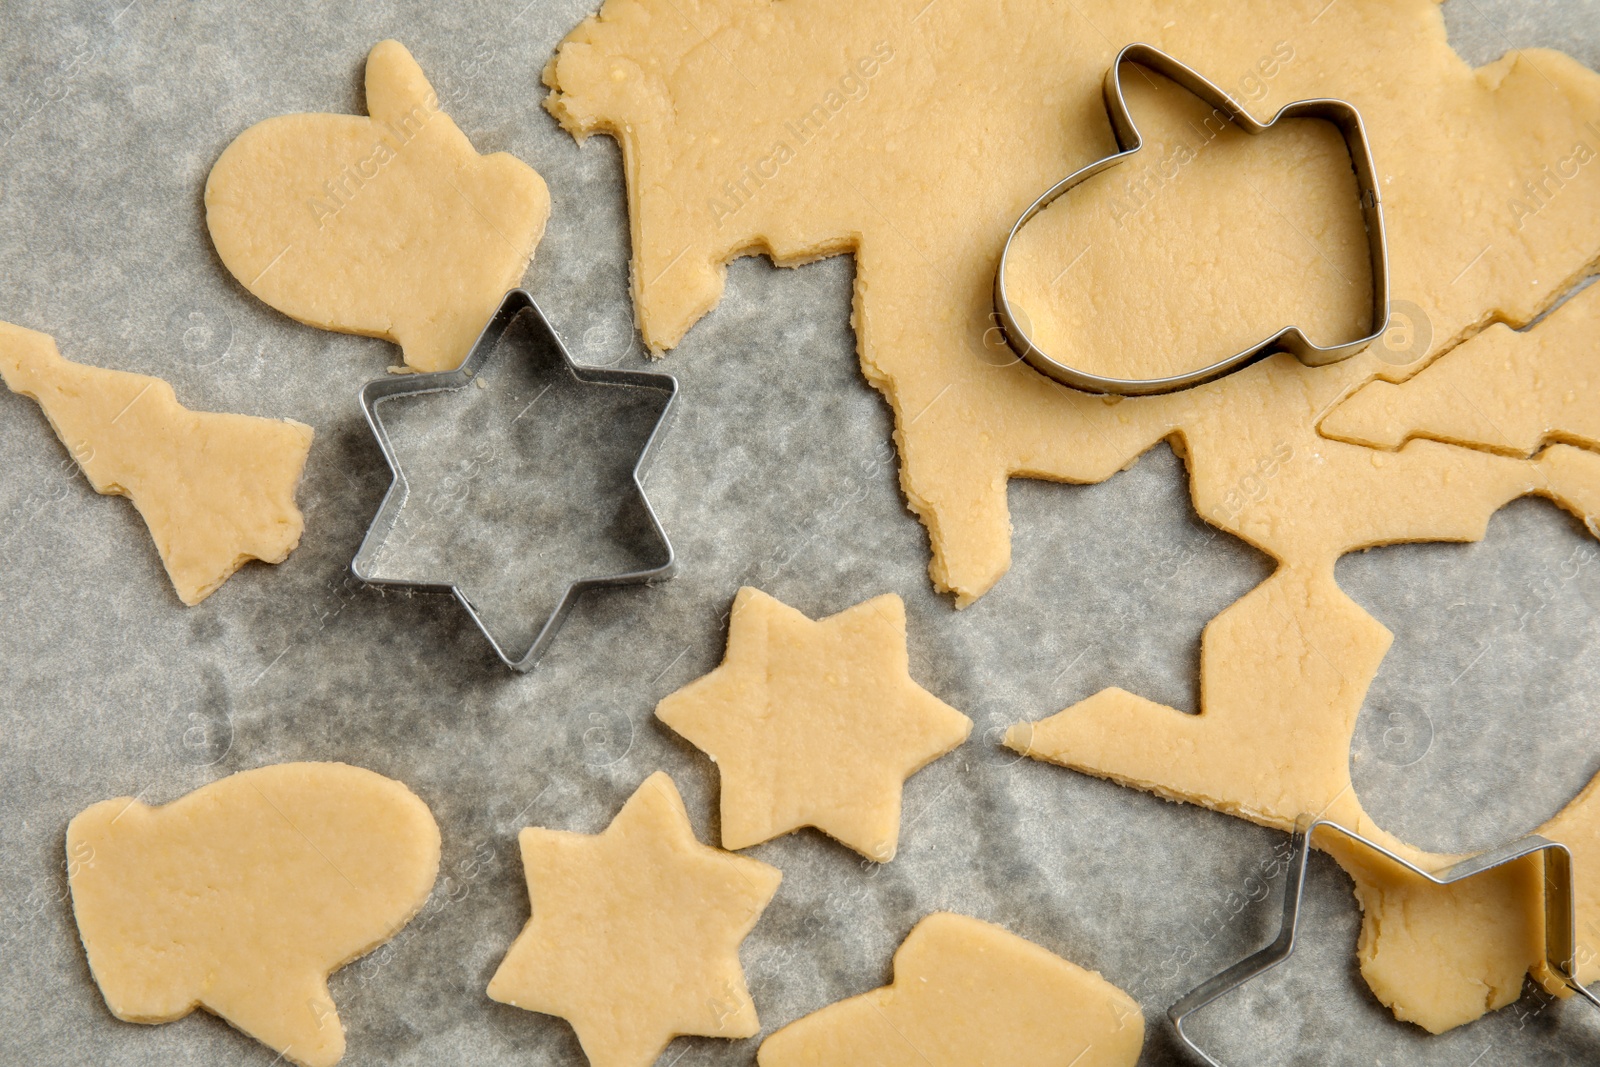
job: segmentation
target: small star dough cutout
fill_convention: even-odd
[[[312,428],[291,420],[191,411],[179,404],[169,384],[154,377],[85,366],[64,360],[49,335],[0,322],[0,376],[11,390],[37,401],[58,436],[97,493],[129,497],[146,522],[178,597],[188,606],[199,603],[251,558],[278,564],[299,544],[304,520],[294,498],[313,437]]]
[[[158,808],[127,797],[97,803],[70,821],[65,838],[73,911],[94,978],[112,1014],[131,1023],[169,1023],[202,1006],[294,1063],[317,1067],[337,1063],[345,1049],[344,1031],[327,987],[327,975],[393,937],[427,901],[440,860],[440,832],[427,806],[401,783],[364,769],[337,763],[288,763],[233,774]]]
[[[952,913],[936,913],[920,921],[895,954],[893,984],[828,1006],[773,1033],[759,1048],[758,1067],[1134,1067],[1143,1044],[1144,1024],[1139,1003],[1111,983],[995,925]]]
[[[444,110],[417,62],[399,42],[388,40],[373,47],[366,66],[368,117],[328,114],[294,114],[267,119],[247,129],[221,153],[206,183],[207,225],[221,260],[248,291],[294,319],[320,328],[383,338],[401,344],[407,366],[423,372],[458,367],[508,289],[517,286],[544,231],[551,206],[547,186],[532,168],[505,152],[481,157]]]
[[[519,837],[533,914],[490,981],[487,994],[496,1001],[566,1019],[573,1027],[593,1067],[650,1067],[675,1035],[744,1038],[758,1034],[761,1025],[744,981],[737,950],[778,888],[782,873],[769,865],[703,845],[695,838],[680,796],[669,775],[659,771],[644,781],[605,831],[595,836],[534,828],[523,829]]]
[[[915,683],[909,675],[904,604],[896,594],[880,596],[817,622],[758,590],[746,587],[738,592],[732,610],[726,658],[719,668],[660,701],[656,716],[717,762],[722,777],[721,828],[723,847],[739,850],[806,826],[815,827],[873,860],[887,863],[896,853],[904,779],[965,741],[973,723]]]

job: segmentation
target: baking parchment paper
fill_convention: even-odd
[[[0,318],[54,334],[68,359],[166,377],[188,407],[298,418],[318,432],[299,498],[308,522],[302,545],[282,567],[248,566],[198,608],[180,607],[133,507],[90,491],[30,400],[0,392],[0,1063],[270,1064],[274,1053],[203,1013],[156,1028],[115,1021],[94,989],[71,917],[62,860],[65,823],[90,803],[122,794],[162,803],[230,772],[285,760],[346,760],[403,780],[428,801],[445,835],[442,879],[425,911],[387,947],[333,976],[351,1064],[583,1064],[567,1024],[488,1001],[483,988],[529,911],[514,835],[525,824],[597,832],[651,770],[674,775],[701,836],[715,841],[715,768],[651,717],[654,702],[720,661],[732,593],[750,583],[817,617],[888,590],[907,599],[913,677],[976,720],[971,742],[909,781],[899,858],[881,868],[811,831],[750,850],[786,877],[742,954],[765,1030],[888,980],[890,953],[920,916],[945,907],[996,921],[1129,989],[1147,1008],[1146,1064],[1181,1063],[1162,1019],[1173,998],[1268,938],[1281,882],[1262,877],[1283,834],[1018,757],[997,745],[1004,725],[1052,713],[1110,684],[1193,710],[1199,634],[1206,621],[1268,574],[1269,560],[1194,517],[1180,463],[1164,445],[1101,486],[1011,483],[1015,555],[1010,573],[974,607],[958,613],[927,581],[927,540],[898,491],[886,405],[859,375],[848,319],[853,266],[846,256],[787,272],[754,258],[733,265],[726,298],[659,367],[681,378],[681,406],[648,486],[683,563],[672,583],[589,595],[532,676],[506,672],[449,598],[384,594],[351,580],[347,566],[389,480],[354,400],[359,385],[399,359],[392,345],[301,327],[252,298],[221,267],[203,227],[202,184],[221,148],[254,121],[295,110],[363,113],[362,62],[372,43],[393,35],[412,50],[478,151],[509,150],[545,175],[555,205],[527,282],[580,361],[644,367],[627,300],[627,222],[617,145],[600,136],[579,147],[542,109],[541,67],[593,0],[325,5],[145,0],[58,4],[0,2]],[[1533,829],[1600,771],[1600,555],[1575,522],[1544,501],[1522,500],[1498,513],[1483,544],[1387,547],[1343,560],[1339,581],[1397,635],[1363,710],[1351,758],[1357,790],[1375,819],[1415,844],[1442,850],[1484,847]],[[1316,856],[1303,947],[1286,967],[1208,1012],[1196,1029],[1230,1064],[1548,1064],[1600,1058],[1600,1017],[1534,997],[1439,1038],[1394,1020],[1361,982],[1353,955],[1359,917],[1344,874]],[[1450,0],[1451,42],[1474,64],[1516,47],[1554,46],[1600,68],[1600,1]],[[679,1040],[662,1063],[750,1065],[758,1041]]]

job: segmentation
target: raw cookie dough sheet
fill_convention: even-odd
[[[351,1064],[582,1064],[569,1027],[488,1000],[486,983],[528,914],[516,832],[529,824],[595,834],[653,770],[674,776],[700,837],[712,837],[718,796],[714,766],[651,716],[656,701],[719,663],[734,591],[749,583],[816,619],[886,591],[906,599],[912,678],[975,721],[969,743],[908,780],[898,858],[880,868],[810,830],[747,851],[784,871],[783,883],[742,954],[764,1032],[889,980],[891,955],[920,917],[943,908],[993,921],[1105,977],[1143,1002],[1150,1028],[1143,1064],[1181,1064],[1160,1018],[1175,996],[1262,943],[1276,923],[1278,833],[1016,756],[998,745],[1005,725],[1049,715],[1109,685],[1193,709],[1200,628],[1267,575],[1267,559],[1193,517],[1180,463],[1164,446],[1098,487],[1013,481],[1014,564],[992,592],[959,614],[928,585],[927,536],[899,495],[886,403],[861,378],[848,321],[853,267],[847,256],[788,272],[751,258],[732,266],[727,297],[659,367],[680,377],[682,405],[649,480],[650,496],[681,555],[682,574],[667,585],[588,596],[532,676],[511,676],[449,601],[378,594],[348,578],[348,563],[389,479],[354,401],[357,387],[400,359],[394,345],[301,327],[247,295],[219,263],[204,229],[203,180],[222,148],[253,121],[295,111],[361,112],[361,63],[374,42],[395,36],[411,49],[478,152],[509,151],[538,169],[552,191],[552,218],[526,282],[581,361],[643,368],[627,297],[627,217],[617,145],[601,136],[580,147],[543,111],[540,73],[555,46],[592,8],[591,0],[389,6],[368,13],[118,0],[115,4],[8,8],[0,41],[0,318],[49,333],[79,361],[166,378],[192,408],[294,418],[317,430],[299,500],[307,522],[302,546],[280,567],[249,565],[195,609],[178,604],[136,512],[88,489],[31,400],[0,392],[0,690],[5,702],[0,789],[0,1063],[268,1064],[272,1053],[204,1014],[152,1028],[115,1021],[91,982],[67,901],[63,835],[71,815],[108,796],[164,802],[234,771],[290,760],[347,760],[404,782],[431,806],[443,834],[441,878],[427,907],[391,944],[333,976]],[[1365,705],[1351,758],[1362,803],[1388,830],[1429,849],[1476,849],[1526,832],[1571,799],[1600,766],[1600,549],[1550,503],[1524,499],[1496,514],[1482,544],[1391,547],[1341,561],[1339,582],[1397,636]],[[1600,1019],[1536,996],[1437,1038],[1392,1019],[1355,972],[1356,911],[1346,876],[1317,856],[1303,947],[1284,969],[1208,1012],[1196,1030],[1229,1063],[1587,1063],[1600,1047]],[[1600,4],[1454,0],[1445,7],[1453,44],[1475,65],[1515,47],[1551,46],[1600,69]],[[663,1063],[750,1065],[757,1043],[683,1039]]]

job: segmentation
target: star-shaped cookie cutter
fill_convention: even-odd
[[[1384,847],[1332,820],[1302,816],[1292,834],[1281,926],[1274,942],[1193,989],[1173,1004],[1167,1013],[1182,1044],[1209,1067],[1225,1067],[1199,1046],[1183,1028],[1190,1015],[1284,962],[1294,950],[1306,883],[1311,839],[1319,829],[1337,833],[1433,884],[1445,886],[1542,853],[1545,925],[1545,964],[1554,979],[1600,1010],[1600,997],[1583,986],[1577,978],[1575,912],[1571,854],[1567,846],[1539,835],[1530,835],[1466,859],[1435,873],[1425,870]]]
[[[675,551],[645,493],[643,483],[677,399],[678,382],[671,374],[586,367],[575,363],[531,294],[522,288],[509,291],[459,368],[449,371],[391,376],[366,383],[358,393],[361,407],[392,474],[392,482],[350,565],[354,576],[367,584],[454,595],[503,663],[517,672],[530,671],[552,640],[581,594],[591,588],[656,582],[672,577],[677,567]],[[378,412],[378,404],[401,396],[459,390],[472,384],[502,336],[523,311],[531,312],[535,323],[559,355],[566,371],[579,382],[650,389],[664,393],[666,399],[632,470],[632,481],[654,540],[664,552],[666,561],[656,566],[617,574],[574,578],[525,653],[518,656],[508,651],[495,637],[461,587],[453,581],[382,578],[374,569],[385,541],[396,525],[409,495],[407,479]]]
[[[1174,58],[1148,44],[1134,43],[1121,49],[1104,78],[1103,95],[1119,152],[1074,172],[1041,195],[1022,213],[1008,234],[1001,253],[994,284],[994,308],[1008,344],[1029,364],[1064,385],[1094,393],[1144,395],[1169,392],[1198,385],[1240,368],[1275,351],[1288,351],[1308,366],[1323,366],[1350,357],[1382,336],[1390,318],[1387,250],[1380,195],[1370,149],[1358,109],[1348,102],[1330,98],[1305,99],[1284,105],[1267,123],[1258,122],[1226,92]],[[1341,131],[1354,168],[1369,247],[1373,302],[1370,331],[1358,339],[1329,346],[1316,345],[1292,324],[1240,351],[1196,370],[1159,378],[1137,379],[1106,377],[1077,368],[1039,349],[1028,332],[1026,316],[1009,301],[1005,278],[1012,245],[1023,226],[1062,195],[1093,176],[1127,161],[1141,150],[1144,141],[1127,107],[1120,74],[1125,64],[1134,64],[1166,77],[1214,108],[1213,114],[1252,135],[1263,133],[1284,119],[1309,118],[1329,121]]]

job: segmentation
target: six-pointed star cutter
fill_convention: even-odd
[[[588,367],[575,363],[530,293],[522,289],[510,290],[460,366],[451,371],[392,376],[368,382],[359,393],[360,404],[392,474],[392,482],[351,563],[352,574],[369,584],[453,595],[487,639],[502,662],[519,673],[532,669],[583,592],[596,587],[657,582],[671,577],[676,571],[676,555],[645,493],[642,482],[654,458],[659,439],[673,409],[678,387],[676,379],[669,374]],[[655,566],[611,575],[577,577],[569,583],[557,605],[524,653],[517,655],[503,647],[461,587],[450,581],[381,578],[374,569],[384,543],[400,519],[410,487],[377,410],[380,403],[400,396],[458,390],[471,385],[503,335],[523,311],[530,312],[535,324],[559,355],[566,372],[579,382],[649,389],[665,394],[665,401],[632,472],[632,480],[654,541],[663,549],[664,561]]]
[[[1312,836],[1320,830],[1338,834],[1432,884],[1443,887],[1534,856],[1541,857],[1545,939],[1544,962],[1552,980],[1599,1009],[1600,998],[1579,983],[1571,854],[1566,845],[1534,834],[1461,861],[1438,872],[1430,872],[1336,822],[1303,815],[1292,834],[1281,926],[1274,942],[1191,990],[1170,1007],[1167,1014],[1183,1046],[1210,1067],[1225,1067],[1199,1046],[1184,1028],[1190,1015],[1284,962],[1293,951],[1300,923]]]
[[[1027,363],[1062,384],[1092,393],[1143,395],[1170,392],[1208,382],[1277,351],[1291,352],[1306,366],[1324,366],[1352,356],[1383,335],[1390,316],[1386,242],[1380,196],[1371,154],[1359,111],[1349,102],[1328,98],[1307,99],[1287,104],[1267,123],[1258,122],[1223,90],[1171,56],[1147,44],[1134,43],[1121,49],[1104,78],[1103,95],[1119,152],[1079,169],[1043,193],[1018,218],[1005,240],[995,277],[993,306],[1007,343]],[[1213,114],[1254,136],[1270,129],[1281,120],[1305,118],[1325,120],[1341,130],[1354,169],[1369,249],[1372,290],[1370,330],[1362,337],[1328,346],[1315,345],[1297,326],[1290,325],[1240,351],[1192,371],[1166,377],[1137,379],[1108,377],[1086,371],[1040,349],[1029,332],[1027,313],[1010,302],[1005,275],[1013,243],[1026,223],[1075,186],[1130,159],[1142,149],[1143,140],[1129,112],[1121,84],[1121,70],[1130,63],[1166,77],[1214,108]]]

